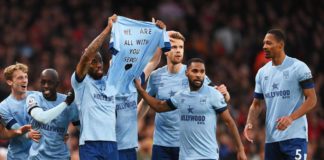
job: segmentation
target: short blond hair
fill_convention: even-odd
[[[13,73],[18,70],[20,70],[25,73],[28,73],[28,66],[24,64],[20,63],[16,62],[18,63],[9,66],[4,69],[4,78],[7,80],[12,80],[13,76]]]
[[[168,31],[168,34],[171,39],[178,39],[183,41],[184,42],[185,42],[185,38],[180,32],[174,31]]]

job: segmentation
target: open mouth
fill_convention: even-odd
[[[27,89],[27,85],[21,85],[22,88]]]
[[[46,94],[50,94],[50,91],[48,90],[44,90],[43,93]]]
[[[199,80],[194,80],[194,83],[197,84],[201,84],[201,81]]]

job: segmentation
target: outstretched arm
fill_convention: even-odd
[[[117,18],[117,15],[114,14],[113,16],[109,17],[108,22],[108,24],[104,30],[94,39],[84,51],[83,55],[82,55],[80,60],[77,66],[76,71],[76,75],[77,75],[79,79],[83,79],[87,73],[88,71],[88,69],[92,59],[94,58],[98,50],[105,40],[106,38],[110,33],[112,28],[113,22],[115,22]]]
[[[4,126],[0,124],[0,139],[10,139],[24,134],[30,130],[31,129],[31,125],[25,125],[15,130],[13,129],[14,130],[9,130],[4,127]]]
[[[237,149],[237,159],[240,160],[247,160],[247,158],[244,151],[244,147],[240,138],[240,135],[236,125],[233,119],[230,114],[228,109],[226,110],[220,114],[221,118],[223,119],[230,130],[230,132],[232,135],[234,139]]]
[[[19,130],[23,131],[25,132],[24,137],[28,139],[30,139],[38,143],[40,138],[41,138],[41,136],[40,132],[39,132],[35,130],[31,129],[31,127],[28,127],[28,124],[26,128],[26,126],[21,126],[17,123],[16,123],[10,128],[13,130],[15,130],[19,132]]]
[[[244,135],[249,142],[253,143],[253,129],[254,125],[257,120],[257,119],[261,112],[262,111],[261,100],[259,99],[254,98],[254,99],[250,107],[247,120],[246,125],[244,129]]]
[[[68,106],[73,102],[74,98],[74,94],[73,90],[68,93],[68,94],[65,101],[54,107],[50,109],[45,111],[41,108],[38,106],[31,106],[28,112],[35,120],[41,123],[46,124],[53,120],[54,119],[62,113],[66,108]]]
[[[148,103],[151,108],[157,112],[162,112],[171,111],[172,109],[167,103],[166,101],[161,101],[151,96],[142,88],[140,80],[136,79],[135,80],[135,85],[139,94],[141,95],[144,100]]]

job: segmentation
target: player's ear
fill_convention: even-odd
[[[6,80],[6,83],[10,86],[12,86],[13,82],[12,80]]]
[[[280,49],[282,49],[283,51],[284,47],[284,42],[282,41],[280,41],[279,45]]]

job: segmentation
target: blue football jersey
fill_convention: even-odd
[[[28,124],[29,124],[30,118],[27,112],[26,107],[26,98],[21,100],[16,99],[11,95],[4,100],[0,103],[0,114],[2,123],[6,128],[11,129],[12,126],[17,123],[21,126]],[[32,142],[24,136],[19,136],[9,140],[9,142],[7,158],[9,160],[13,159],[17,160],[25,160],[28,158],[29,152],[30,147]],[[32,91],[27,91],[27,96],[35,92]]]
[[[166,100],[175,95],[179,91],[189,88],[189,84],[188,79],[185,74],[186,69],[186,65],[182,65],[182,66],[179,72],[175,74],[169,72],[166,65],[162,67],[154,71],[153,71],[148,81],[147,87],[147,91],[151,96],[155,96],[155,98],[162,100]],[[154,144],[163,146],[168,147],[179,147],[179,126],[180,118],[178,110],[168,112],[160,113],[156,113],[155,118],[154,140]],[[204,84],[209,84],[210,81],[207,76],[204,81]]]
[[[271,61],[269,62],[259,70],[256,76],[255,94],[255,98],[264,99],[266,104],[266,143],[281,141],[294,138],[302,138],[307,139],[307,120],[305,115],[295,120],[285,131],[280,131],[276,129],[277,123],[277,119],[284,116],[288,116],[298,109],[304,101],[303,88],[313,88],[314,86],[313,82],[307,84],[303,86],[299,82],[313,78],[310,70],[305,63],[293,58],[286,56],[282,64],[278,66],[274,66]]]
[[[118,16],[117,20],[114,24],[111,33],[110,47],[114,54],[112,58],[111,65],[109,71],[108,84],[112,85],[116,87],[118,93],[127,93],[136,92],[135,88],[131,86],[133,79],[140,76],[144,68],[153,56],[157,48],[160,47],[165,52],[170,50],[170,45],[169,38],[165,30],[157,27],[154,23],[134,20],[120,16]]]
[[[48,123],[46,124],[39,122],[31,117],[31,124],[33,129],[39,131],[42,136],[39,143],[33,141],[31,148],[30,147],[29,159],[40,159],[44,160],[59,159],[66,159],[66,160],[70,159],[70,155],[68,146],[64,141],[64,137],[67,132],[69,123],[71,122],[75,122],[79,120],[77,106],[73,103],[66,108],[60,115]],[[28,113],[34,107],[39,107],[45,111],[54,107],[65,101],[67,95],[57,93],[57,99],[54,101],[49,101],[44,98],[41,92],[40,92],[29,95],[27,98],[27,107]]]
[[[114,87],[108,84],[108,75],[103,76],[100,80],[96,80],[92,78],[87,74],[81,83],[76,79],[76,75],[74,72],[71,78],[71,83],[75,93],[75,99],[74,101],[78,107],[79,113],[80,125],[80,145],[83,145],[85,141],[116,141],[116,131],[115,127],[116,123],[116,114],[115,110],[116,108]]]
[[[116,133],[117,138],[118,150],[120,150],[134,148],[138,146],[138,140],[137,119],[137,92],[131,92],[133,93],[125,94],[117,94],[116,97],[116,116],[117,114]]]
[[[179,92],[174,96],[167,100],[169,106],[174,109],[178,109],[180,116],[180,148],[179,159],[218,159],[218,146],[216,138],[216,130],[217,118],[216,113],[220,113],[227,109],[227,103],[226,103],[223,95],[218,91],[212,87],[204,85],[197,91],[191,91],[188,89]]]

